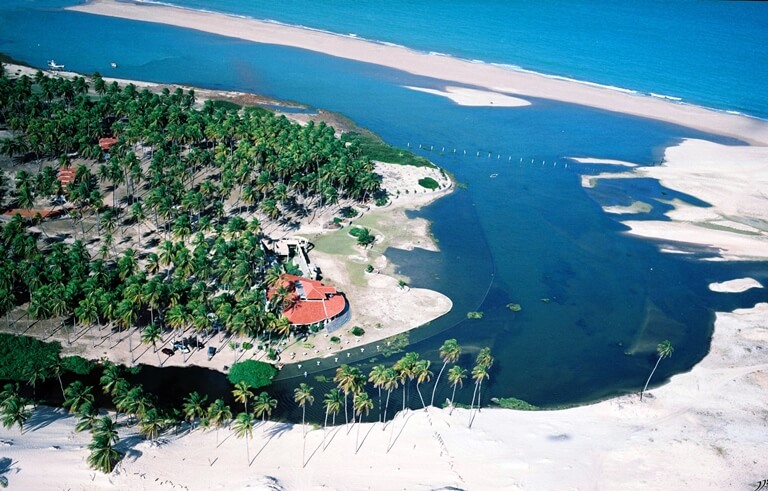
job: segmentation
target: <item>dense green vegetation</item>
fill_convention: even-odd
[[[506,398],[493,398],[491,401],[501,407],[509,409],[530,411],[539,410],[540,408],[525,401],[512,397]]]
[[[44,232],[29,233],[28,227],[36,222],[43,232],[47,223],[15,217],[0,230],[4,253],[0,259],[0,315],[28,301],[30,316],[42,320],[73,316],[82,328],[107,325],[123,330],[158,324],[161,331],[194,329],[205,332],[215,321],[231,334],[276,339],[289,334],[292,328],[280,315],[290,292],[281,293],[280,301],[266,302],[266,291],[283,271],[296,271],[292,264],[281,264],[262,251],[260,220],[289,222],[309,214],[312,209],[344,199],[366,201],[379,191],[379,178],[359,145],[342,143],[324,123],[301,126],[260,108],[244,108],[207,100],[198,110],[194,91],[164,89],[161,94],[106,82],[96,73],[92,78],[51,78],[40,72],[33,78],[0,76],[0,123],[11,129],[13,137],[0,140],[0,152],[19,161],[37,161],[39,172],[17,171],[12,190],[0,206],[34,209],[45,198],[66,197],[66,218],[72,224],[70,245],[58,239],[43,242]],[[59,166],[69,166],[72,158],[78,158],[73,182],[65,186],[56,178]],[[116,136],[117,142],[106,155],[98,145],[100,136]]]
[[[434,190],[439,188],[439,183],[432,178],[430,177],[425,177],[420,179],[419,178],[418,184],[427,189]]]
[[[61,346],[58,342],[45,342],[29,337],[0,333],[0,380],[9,380],[27,382],[32,373],[44,373],[59,357]]]
[[[263,387],[269,385],[274,377],[277,373],[276,369],[273,365],[253,360],[245,360],[245,361],[233,364],[229,371],[228,376],[229,381],[235,384],[243,382],[249,387],[254,389]]]
[[[348,132],[341,136],[341,140],[359,146],[362,152],[373,160],[391,163],[395,163],[420,167],[435,167],[428,159],[416,155],[411,152],[388,145],[375,135],[368,132]]]

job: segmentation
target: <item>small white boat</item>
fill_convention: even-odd
[[[66,66],[62,64],[60,65],[55,63],[55,60],[51,60],[48,62],[48,66],[50,70],[57,71],[63,70]]]
[[[117,68],[118,66],[116,62],[111,62],[110,64],[112,68]]]

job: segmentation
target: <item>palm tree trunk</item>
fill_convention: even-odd
[[[388,390],[387,392],[387,396],[384,409],[383,420],[381,421],[386,422],[386,418],[388,407],[391,391],[392,390]],[[386,425],[382,428],[383,431]]]
[[[378,387],[378,396],[379,402],[378,406],[379,410],[379,420],[380,422],[383,421],[382,416],[382,406],[381,402],[382,396],[381,387]]]
[[[327,422],[329,410],[326,408],[324,423],[323,439],[322,446],[324,451],[326,447],[325,445],[327,426]]]
[[[450,408],[449,415],[453,414],[452,413],[454,408],[454,404],[455,394],[457,386],[458,385],[454,384],[452,394],[451,401],[450,406],[451,404],[451,410]]]
[[[473,408],[476,395],[477,393],[478,385],[476,382],[475,387],[475,388],[473,392],[473,395],[469,410],[469,414],[470,418],[469,417],[468,427],[471,428],[472,420],[472,408]]]
[[[655,365],[645,384],[645,385],[640,395],[640,401],[644,400],[643,399],[643,395],[646,390],[649,383],[662,358],[663,357],[659,356]]]
[[[426,405],[422,395],[419,388],[420,384],[418,381],[416,385],[417,391],[417,392],[421,400],[424,409],[425,407],[426,409]]]
[[[438,384],[443,372],[446,367],[448,361],[444,361],[444,363],[435,381],[435,385],[434,385],[431,397],[430,405],[434,407],[434,400]]]

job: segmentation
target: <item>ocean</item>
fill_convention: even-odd
[[[491,347],[497,360],[483,398],[514,396],[547,407],[587,402],[640,389],[655,361],[655,345],[668,338],[676,348],[673,356],[659,365],[654,382],[690,369],[708,352],[715,310],[730,310],[768,300],[765,289],[735,294],[712,294],[707,284],[750,275],[768,285],[766,263],[702,262],[712,251],[699,250],[688,256],[661,254],[653,241],[629,237],[617,217],[602,212],[601,205],[625,205],[637,200],[655,203],[653,209],[639,219],[661,219],[671,196],[702,206],[707,204],[646,179],[615,179],[588,190],[580,186],[581,175],[598,167],[569,165],[568,157],[589,156],[656,165],[666,147],[688,136],[740,144],[677,126],[545,100],[523,108],[458,107],[446,99],[405,89],[404,85],[438,86],[439,81],[422,79],[401,72],[282,47],[260,45],[180,29],[62,11],[60,7],[77,3],[63,0],[9,0],[0,5],[0,52],[41,68],[52,58],[72,70],[103,75],[255,92],[345,114],[396,146],[409,147],[450,171],[464,187],[415,214],[429,219],[441,252],[388,250],[388,255],[413,286],[437,289],[451,297],[455,306],[450,314],[411,334],[411,347],[438,365],[437,347],[450,336],[468,348]],[[411,2],[286,1],[282,2],[179,0],[173,4],[295,24],[460,57],[671,98],[694,104],[768,119],[768,96],[762,88],[768,74],[768,9],[760,2],[481,1]],[[302,370],[285,369],[279,383],[282,417],[299,417],[290,399]],[[349,359],[365,369],[373,362],[392,363],[394,359],[363,359],[359,353]],[[311,376],[333,374],[327,359]],[[467,311],[483,311],[483,320],[467,320]],[[505,307],[511,301],[523,309],[515,314]],[[469,403],[471,390],[464,389],[458,397]],[[327,387],[311,380],[318,394]],[[473,361],[466,354],[461,362],[468,367]]]

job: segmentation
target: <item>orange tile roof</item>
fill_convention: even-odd
[[[71,168],[64,167],[60,167],[57,174],[57,179],[61,182],[63,186],[66,186],[74,181],[75,177],[75,170]]]
[[[346,298],[332,286],[324,285],[317,280],[313,280],[293,275],[283,274],[276,286],[268,291],[268,298],[272,298],[276,289],[281,286],[288,289],[294,288],[304,292],[304,298],[298,298],[291,307],[283,311],[283,316],[289,319],[292,325],[307,325],[321,322],[334,317],[342,313],[346,307]]]
[[[98,143],[100,147],[103,151],[108,151],[113,145],[117,143],[117,138],[107,137],[103,138],[101,138]]]
[[[45,210],[23,209],[12,209],[4,213],[4,215],[12,216],[16,214],[20,215],[24,218],[33,218],[39,213],[43,219],[44,218],[58,215],[64,212],[64,210],[60,208],[58,209]]]

